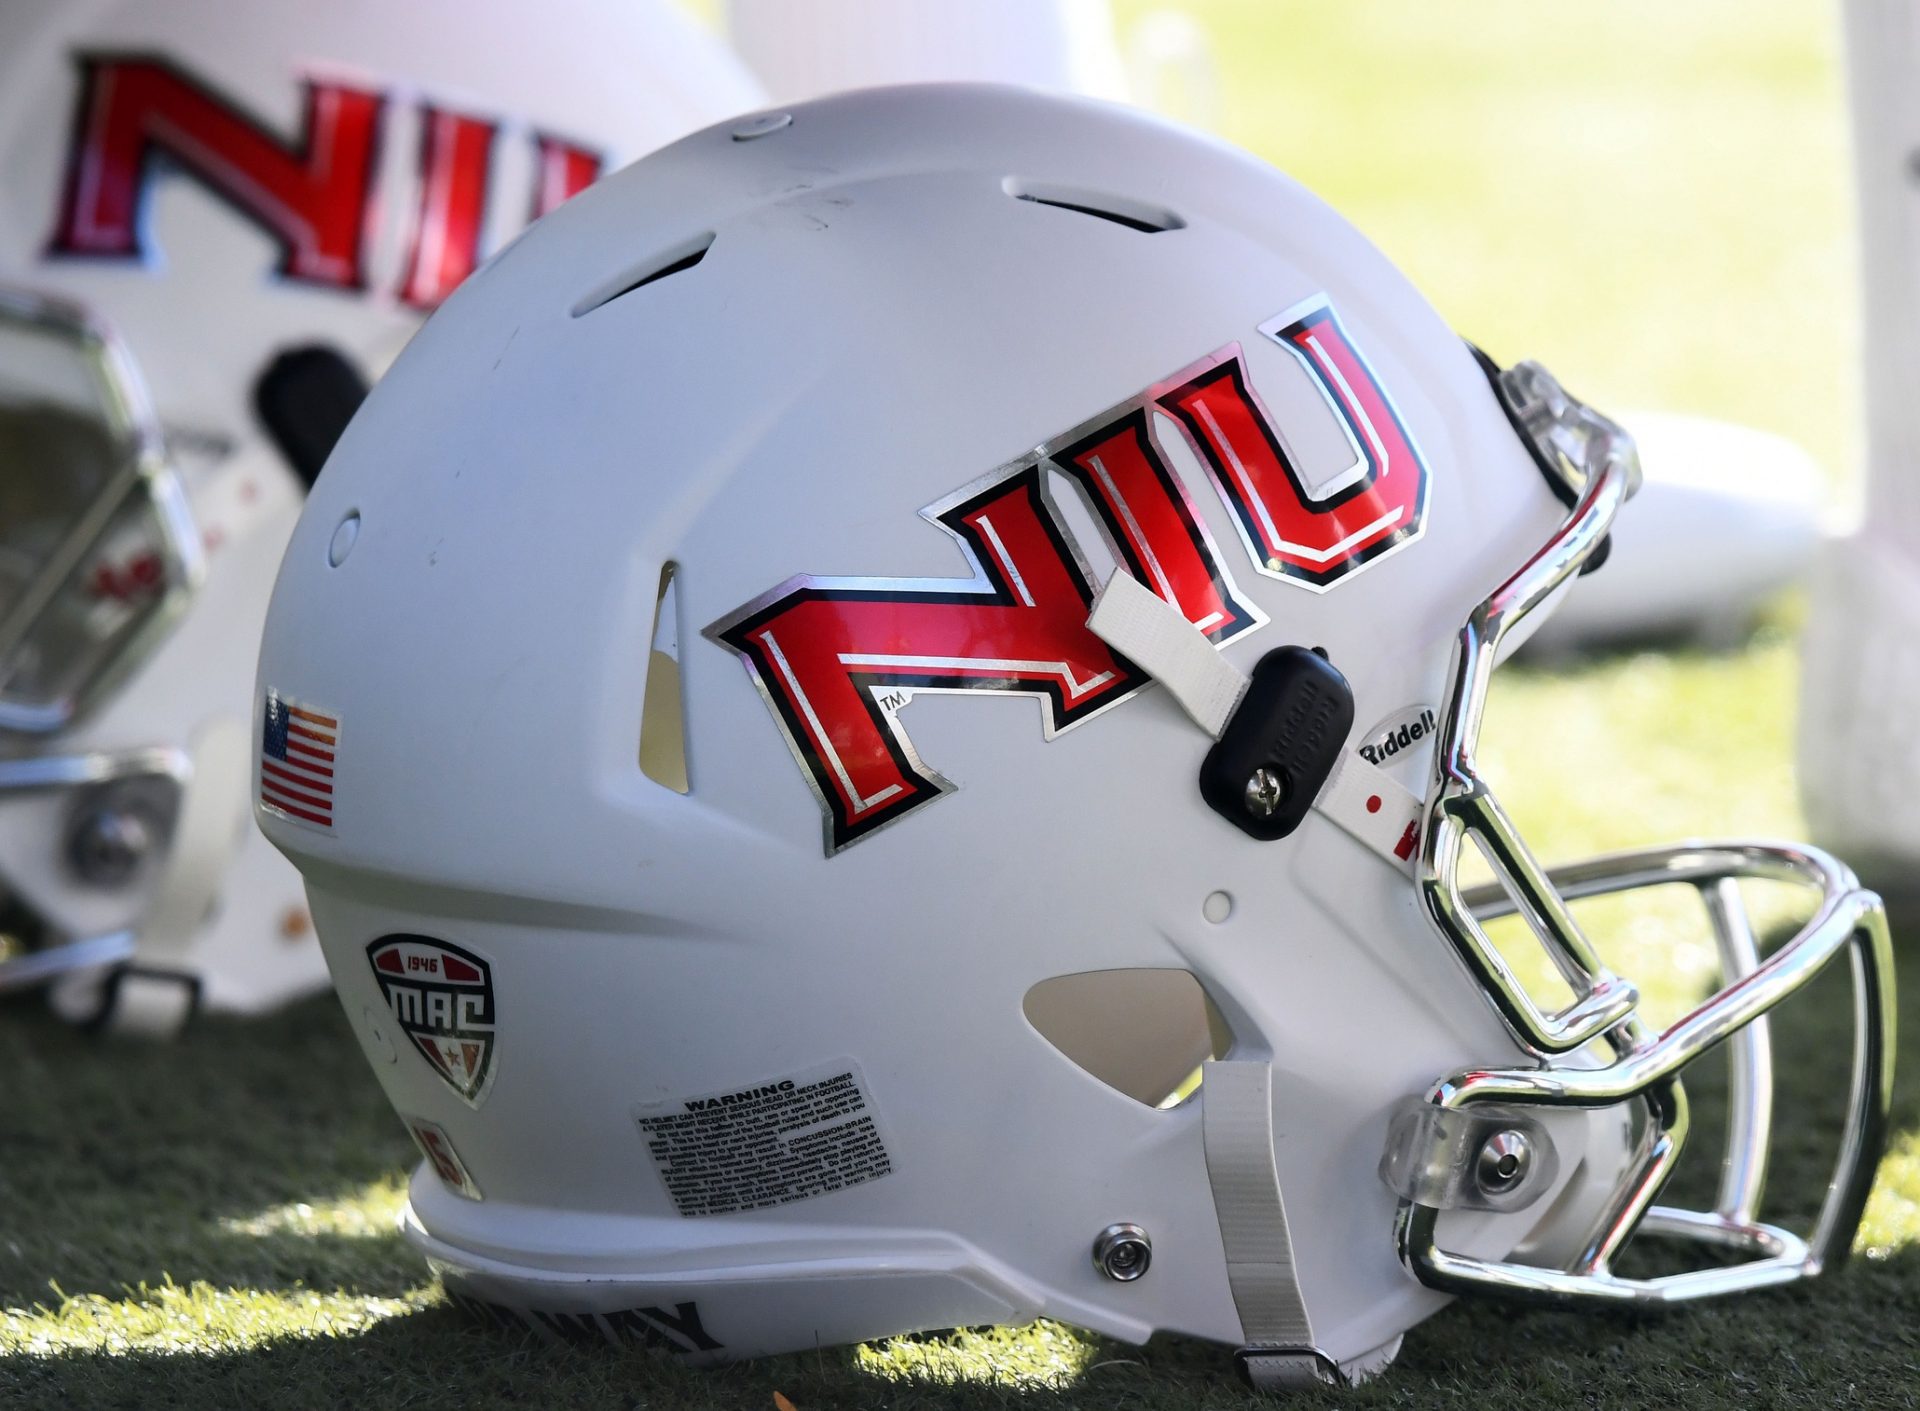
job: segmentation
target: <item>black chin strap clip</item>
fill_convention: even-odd
[[[1304,820],[1338,761],[1355,722],[1351,686],[1320,650],[1288,645],[1267,653],[1255,666],[1247,689],[1202,765],[1199,782],[1202,795],[1213,809],[1252,837],[1269,841],[1290,835]]]

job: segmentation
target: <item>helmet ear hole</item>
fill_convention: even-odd
[[[1070,1061],[1100,1081],[1146,1106],[1169,1109],[1192,1095],[1199,1087],[1202,1063],[1225,1056],[1234,1040],[1224,1018],[1195,976],[1185,970],[1140,968],[1084,972],[1048,978],[1031,987],[1023,999],[1023,1012],[1034,1029]]]

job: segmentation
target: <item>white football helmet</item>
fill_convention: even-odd
[[[607,168],[760,100],[742,68],[670,4],[575,0],[555,5],[197,0],[69,0],[0,8],[0,910],[0,988],[57,979],[54,1002],[67,1014],[146,1030],[168,1030],[199,1002],[255,1012],[326,983],[296,874],[249,826],[247,800],[256,728],[247,699],[267,593],[305,488],[362,393],[430,309],[494,247]]]
[[[343,1005],[391,1101],[424,1149],[404,1225],[461,1305],[496,1320],[721,1359],[1044,1314],[1131,1341],[1168,1329],[1237,1346],[1254,1381],[1353,1380],[1385,1364],[1406,1329],[1459,1291],[1655,1303],[1797,1279],[1845,1253],[1881,1149],[1890,1070],[1890,965],[1879,902],[1821,853],[1760,843],[1688,844],[1542,872],[1475,770],[1473,750],[1492,665],[1519,625],[1596,552],[1635,475],[1631,443],[1530,363],[1502,372],[1476,357],[1365,239],[1293,182],[1230,148],[1122,109],[1003,88],[940,86],[859,92],[717,126],[638,163],[544,222],[433,317],[346,431],[293,536],[268,615],[260,671],[262,828],[300,866]],[[1760,1015],[1846,951],[1861,995],[1851,1106],[1826,1209],[1809,1237],[1760,1221],[1770,1064]],[[1726,988],[1657,1036],[1569,914],[1570,900],[1670,882],[1699,888],[1723,950]],[[1722,1041],[1737,1057],[1731,1164],[1714,1210],[1652,1206],[1688,1129],[1680,1070]],[[1815,918],[1761,963],[1737,893],[1743,876],[1805,884]],[[1731,1262],[1660,1278],[1615,1273],[1614,1256],[1639,1229],[1699,1242]],[[334,784],[324,812],[290,807],[271,767],[301,739],[330,741]],[[1517,910],[1573,993],[1547,1006],[1486,930]],[[1460,859],[1477,847],[1500,883],[1469,888]]]

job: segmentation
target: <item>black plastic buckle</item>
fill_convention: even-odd
[[[1202,765],[1200,791],[1212,808],[1251,836],[1266,841],[1286,837],[1301,824],[1339,759],[1354,725],[1354,705],[1350,685],[1320,650],[1288,645],[1268,653],[1256,664],[1248,690]]]
[[[281,352],[260,376],[254,388],[254,409],[275,444],[305,486],[312,487],[337,442],[370,390],[366,377],[336,349],[325,345],[314,345]]]

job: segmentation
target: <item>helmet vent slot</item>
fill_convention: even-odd
[[[1202,1063],[1225,1055],[1232,1045],[1231,1031],[1196,976],[1184,970],[1142,968],[1085,972],[1053,977],[1031,986],[1023,1000],[1023,1013],[1034,1029],[1065,1057],[1096,1079],[1146,1106],[1165,1109],[1176,1106],[1198,1089]]]
[[[576,303],[571,311],[573,317],[579,318],[643,287],[691,269],[701,263],[717,237],[709,231],[677,244],[647,260],[637,271],[629,270],[603,285]]]
[[[669,560],[662,568],[656,602],[656,610],[644,688],[638,758],[642,772],[655,782],[682,795],[690,793],[686,738],[684,699],[680,666],[676,592],[677,564]]]
[[[1006,193],[1018,200],[1097,218],[1141,233],[1154,234],[1183,228],[1187,222],[1173,211],[1134,199],[1088,189],[1029,183],[1010,177],[1002,184]]]

